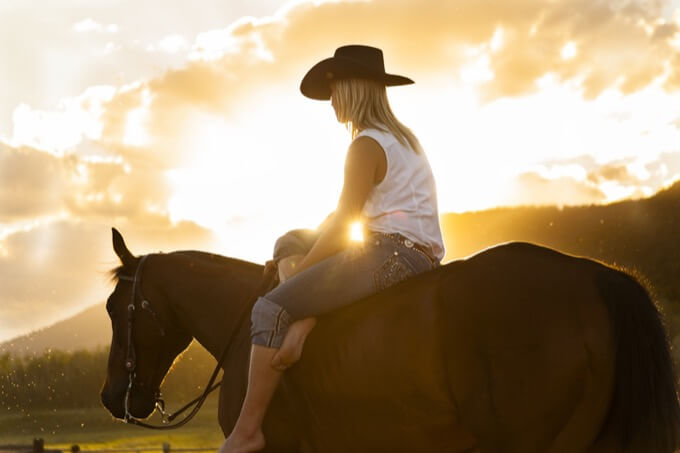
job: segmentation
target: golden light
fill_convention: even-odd
[[[459,73],[460,79],[466,84],[471,85],[475,85],[492,80],[495,75],[490,66],[490,58],[488,54],[482,54],[460,68]]]
[[[143,146],[149,144],[150,138],[146,129],[146,123],[148,122],[150,114],[149,108],[151,103],[151,95],[149,90],[145,89],[142,93],[141,106],[131,110],[127,114],[125,124],[125,131],[123,139],[124,144],[134,146]]]
[[[503,27],[497,27],[495,31],[489,44],[490,49],[494,52],[499,51],[503,46],[505,42],[505,33]]]
[[[363,224],[359,221],[354,221],[350,226],[350,237],[351,241],[357,242],[361,242],[364,240],[363,233]]]
[[[171,191],[167,207],[172,222],[190,221],[210,230],[219,239],[215,251],[226,255],[261,262],[271,258],[271,249],[277,237],[289,230],[297,228],[312,228],[320,223],[336,203],[339,190],[342,186],[342,171],[344,148],[350,141],[343,126],[332,121],[332,107],[323,105],[329,118],[326,128],[320,127],[298,142],[295,152],[282,153],[281,144],[292,143],[295,137],[288,124],[279,120],[300,105],[304,108],[310,105],[289,100],[299,94],[281,94],[284,100],[279,107],[264,107],[274,94],[267,92],[249,98],[249,102],[240,112],[243,118],[226,118],[216,113],[194,112],[183,120],[182,127],[175,131],[167,131],[175,138],[173,142],[187,158],[179,167],[165,171],[165,176]],[[299,202],[301,194],[305,193],[310,185],[319,189],[305,195],[305,204]],[[306,171],[302,162],[315,162],[315,172]],[[235,237],[259,238],[253,241],[234,241]],[[323,158],[319,158],[319,145],[324,145]],[[262,134],[262,124],[267,124],[268,134]],[[309,115],[306,110],[299,115]]]
[[[567,60],[574,58],[577,54],[578,50],[574,42],[569,42],[562,48],[561,53],[561,55],[562,59]]]
[[[636,188],[632,186],[626,186],[622,185],[617,181],[606,181],[599,184],[598,188],[604,193],[606,197],[605,202],[609,203],[623,199],[632,196],[635,192]]]

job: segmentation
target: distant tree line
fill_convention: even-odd
[[[99,395],[105,378],[109,350],[101,348],[91,351],[83,350],[74,352],[48,351],[40,355],[21,357],[6,353],[0,356],[0,412],[21,412],[38,409],[61,409],[95,407],[100,405]],[[168,375],[162,387],[163,393],[171,400],[180,404],[192,399],[201,392],[215,365],[214,359],[200,346],[192,344],[178,360]]]

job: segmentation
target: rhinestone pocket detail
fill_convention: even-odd
[[[407,263],[404,258],[395,251],[374,273],[374,282],[378,291],[382,290],[416,274]]]

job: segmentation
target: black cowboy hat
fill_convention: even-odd
[[[346,45],[336,49],[333,57],[325,59],[314,65],[306,74],[301,82],[300,89],[303,95],[312,99],[323,100],[329,100],[331,96],[329,83],[333,80],[356,78],[368,79],[383,83],[387,86],[413,84],[414,81],[406,77],[385,73],[382,49],[363,45]]]

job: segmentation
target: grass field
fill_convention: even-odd
[[[195,448],[218,447],[224,438],[217,420],[217,399],[211,397],[193,420],[179,429],[167,431],[157,431],[126,424],[113,419],[103,407],[96,408],[49,411],[38,411],[28,414],[10,414],[0,412],[0,444],[31,444],[33,438],[43,438],[47,449],[67,449],[75,443],[83,449],[101,449],[106,448],[161,447],[165,441],[175,448]],[[159,420],[154,416],[151,421],[159,425]]]

